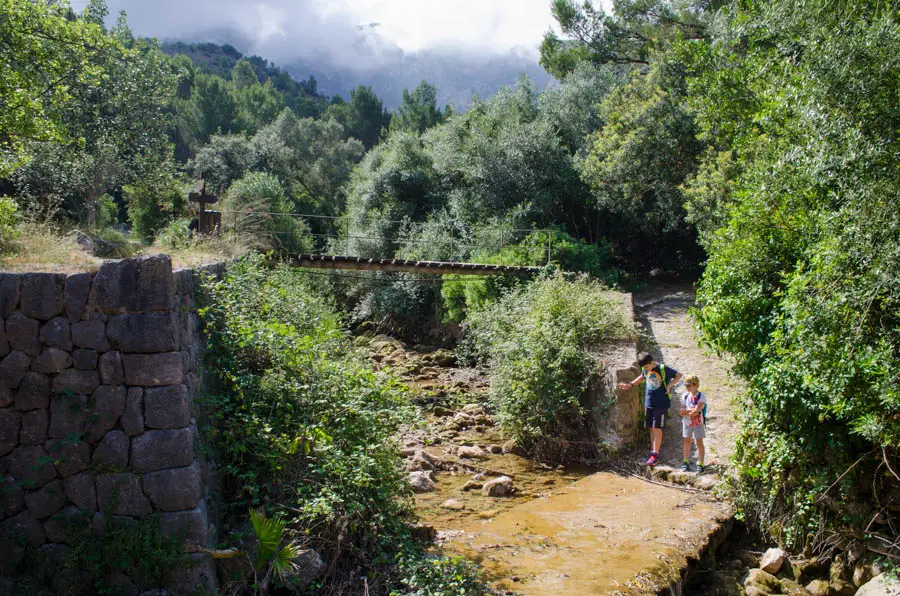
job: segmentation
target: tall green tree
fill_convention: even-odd
[[[423,80],[410,94],[408,89],[403,90],[401,104],[390,123],[390,131],[403,130],[420,133],[442,122],[445,116],[437,106],[437,88]]]
[[[326,111],[326,115],[334,119],[343,125],[347,136],[358,139],[368,151],[378,142],[383,128],[389,127],[390,119],[390,112],[384,109],[382,100],[378,97],[370,87],[361,85],[350,91],[350,102],[337,101],[331,104]]]

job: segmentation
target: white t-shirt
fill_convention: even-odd
[[[694,396],[686,392],[681,396],[681,409],[692,410],[697,407],[698,404],[707,404],[706,399],[702,392],[698,392]],[[683,421],[688,421],[693,426],[698,426],[704,423],[702,416],[702,407],[699,415],[694,418],[687,416],[683,416]]]

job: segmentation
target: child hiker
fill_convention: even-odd
[[[691,374],[685,377],[684,384],[686,391],[682,397],[680,413],[682,417],[683,457],[682,471],[690,471],[689,459],[692,438],[696,443],[698,454],[697,472],[704,472],[704,465],[705,449],[704,445],[705,429],[705,420],[704,411],[706,404],[706,398],[699,390],[699,379],[697,375]]]
[[[638,364],[642,369],[641,376],[628,383],[619,383],[618,388],[623,390],[631,388],[643,380],[645,384],[645,427],[650,429],[651,441],[651,451],[644,464],[652,467],[657,464],[663,437],[663,432],[671,403],[670,396],[672,387],[678,382],[682,375],[674,369],[655,361],[650,354],[645,352],[638,355]]]

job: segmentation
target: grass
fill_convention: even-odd
[[[21,222],[16,227],[16,237],[0,250],[0,271],[13,272],[47,272],[62,273],[95,272],[106,259],[92,255],[77,242],[80,232],[74,229],[66,230],[47,223]],[[156,243],[148,246],[132,240],[129,235],[109,229],[90,234],[110,244],[114,250],[107,258],[120,258],[163,253],[171,256],[174,268],[194,267],[214,262],[233,259],[247,251],[247,244],[239,237],[228,235],[186,239],[173,246]]]

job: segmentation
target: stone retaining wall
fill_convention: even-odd
[[[24,536],[33,546],[58,552],[65,549],[67,520],[88,514],[97,528],[102,528],[103,512],[133,520],[157,514],[163,533],[182,536],[199,547],[211,541],[208,517],[207,468],[199,449],[194,399],[200,387],[201,348],[200,325],[194,300],[195,271],[173,271],[168,255],[155,256],[104,263],[96,274],[0,273],[0,534]],[[213,562],[201,560],[172,574],[173,592],[216,587]],[[0,576],[9,573],[0,561]]]
[[[618,382],[631,382],[641,373],[636,364],[637,352],[637,341],[614,342],[593,353],[600,363],[599,372],[592,381],[587,393],[587,406],[592,412],[595,428],[599,439],[611,455],[620,453],[632,446],[639,433],[643,404],[640,388],[636,387],[628,390],[619,390],[616,386]],[[632,293],[622,295],[622,306],[626,314],[626,318],[632,325],[636,321]]]

